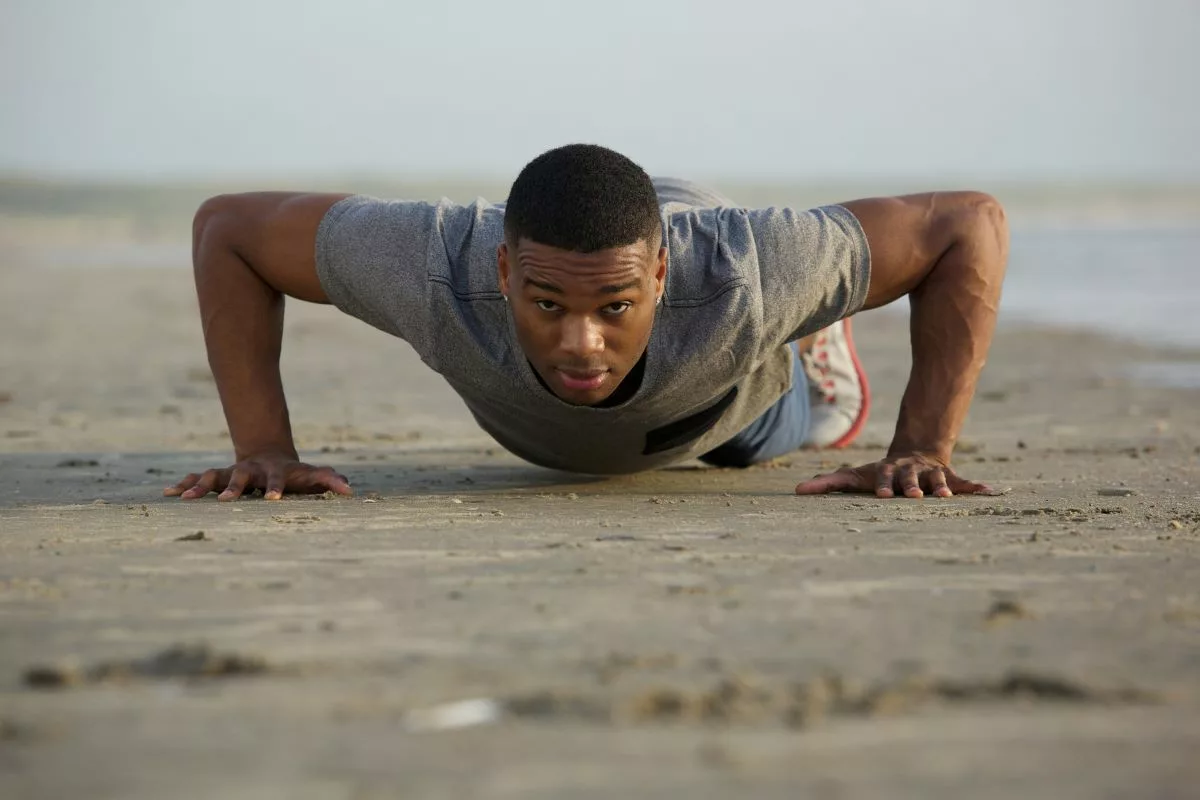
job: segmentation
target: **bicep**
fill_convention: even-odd
[[[948,207],[956,204],[955,193],[928,193],[895,197],[863,199],[841,203],[859,222],[866,236],[871,255],[871,276],[863,311],[885,305],[915,290],[953,241],[945,223]]]
[[[321,222],[331,207],[348,195],[322,193],[259,192],[217,197],[206,202],[197,214],[197,233],[209,226],[269,286],[285,295],[312,302],[325,303],[329,302],[318,276],[315,259],[315,243]]]

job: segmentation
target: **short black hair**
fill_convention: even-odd
[[[659,207],[655,189],[647,173],[630,159],[610,149],[590,144],[570,144],[543,153],[523,168],[510,189],[505,212],[505,234],[511,246],[522,238],[561,249],[586,253],[633,244],[652,237],[652,246],[657,250],[660,225]]]

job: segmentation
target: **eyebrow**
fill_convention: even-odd
[[[616,294],[641,285],[641,279],[634,279],[620,284],[608,284],[600,287],[599,292],[605,294]],[[553,284],[547,283],[527,277],[524,280],[524,285],[536,287],[546,292],[561,295],[565,292],[559,287]]]

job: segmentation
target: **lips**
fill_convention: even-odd
[[[574,391],[584,391],[597,389],[604,381],[610,372],[606,369],[590,370],[578,370],[557,368],[556,372],[563,385],[567,388]]]

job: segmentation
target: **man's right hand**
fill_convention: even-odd
[[[163,494],[193,501],[215,491],[222,500],[232,500],[251,490],[261,489],[268,500],[278,500],[286,493],[352,492],[346,479],[328,467],[319,468],[299,462],[294,445],[279,366],[283,327],[285,296],[318,303],[328,303],[315,265],[316,235],[325,213],[345,195],[266,192],[213,197],[198,209],[193,228],[193,267],[206,350],[238,462],[230,467],[190,475]]]
[[[266,500],[280,500],[285,493],[300,494],[317,494],[329,491],[344,495],[352,495],[353,491],[346,477],[336,472],[330,467],[316,467],[299,461],[292,457],[268,455],[246,458],[227,468],[207,470],[201,474],[191,473],[176,485],[164,489],[165,496],[191,500],[202,498],[213,492],[217,492],[219,501],[235,500],[247,491],[262,490]]]

